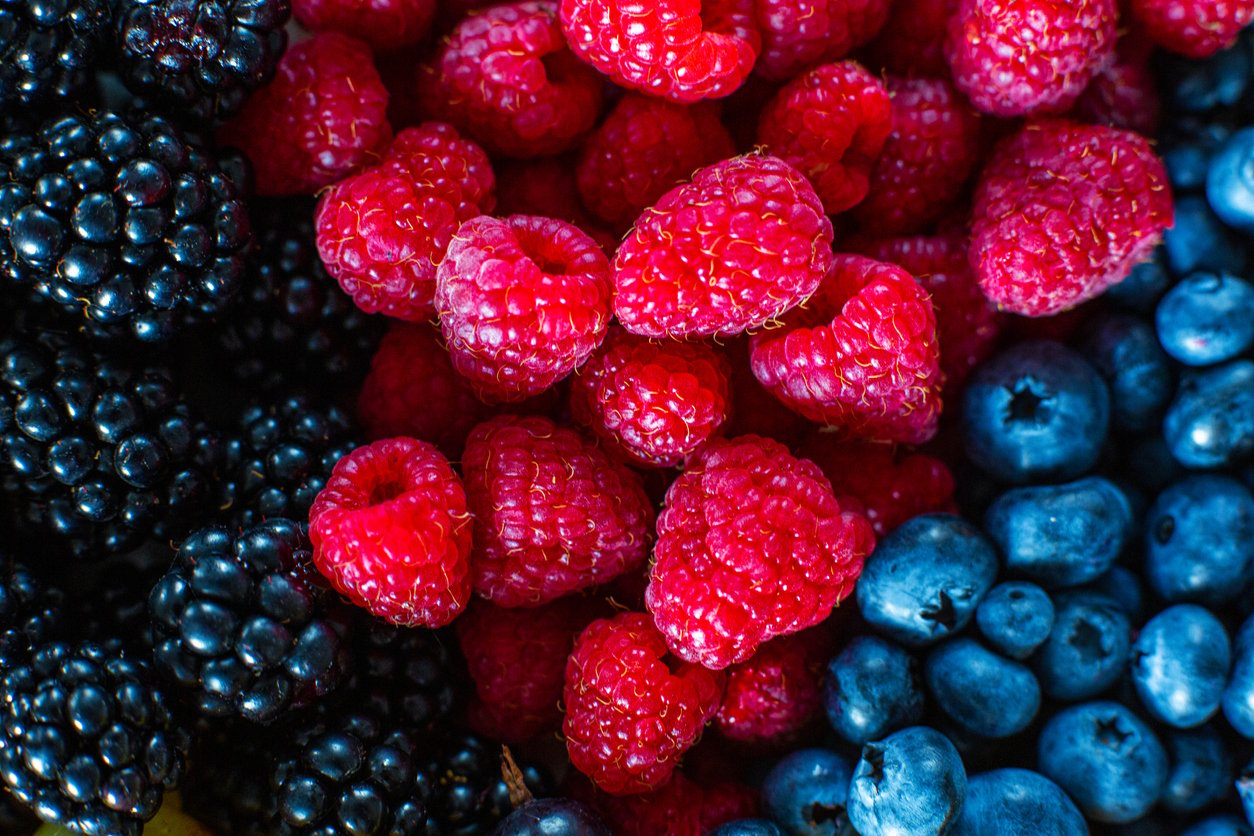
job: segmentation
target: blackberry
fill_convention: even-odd
[[[0,671],[6,671],[26,661],[32,648],[39,646],[60,635],[63,627],[63,596],[58,588],[46,588],[27,568],[9,561],[0,571],[0,663]]]
[[[37,336],[0,338],[0,488],[17,511],[20,524],[54,536],[77,557],[95,557],[128,549],[152,535],[165,538],[181,536],[190,520],[202,515],[216,494],[216,471],[223,453],[216,436],[190,415],[169,372],[157,366],[139,367],[47,330]]]
[[[89,77],[111,27],[112,17],[109,0],[61,0],[54,2],[39,0],[0,0],[0,111],[43,105],[55,99],[69,97],[82,87]]]
[[[0,277],[28,286],[63,311],[85,314],[84,327],[102,338],[129,335],[143,342],[165,341],[188,323],[222,313],[239,294],[245,280],[245,254],[251,239],[248,211],[235,185],[208,152],[191,143],[169,122],[160,118],[129,118],[105,111],[54,118],[33,133],[13,132],[0,137]]]
[[[501,747],[469,733],[455,736],[428,751],[422,772],[432,779],[427,797],[429,831],[450,836],[468,836],[491,833],[498,822],[512,811],[510,790],[502,774],[501,763]],[[536,766],[525,762],[518,764],[527,789],[535,796],[546,796],[552,790],[549,776]]]
[[[85,833],[140,834],[143,822],[155,816],[166,790],[176,787],[182,775],[189,737],[171,718],[163,694],[155,687],[147,664],[127,658],[114,646],[85,643],[75,645],[52,643],[36,649],[29,663],[9,670],[0,679],[0,775],[15,797],[45,821],[57,823]]]
[[[155,645],[154,660],[159,672],[177,681],[190,695],[200,713],[212,717],[238,716],[264,724],[335,689],[347,673],[350,657],[347,630],[349,613],[313,566],[311,548],[300,524],[286,519],[272,519],[234,535],[220,525],[196,531],[181,544],[172,567],[153,588],[149,601]]]
[[[447,724],[460,695],[461,673],[454,665],[455,638],[449,633],[421,628],[399,627],[362,613],[354,632],[354,657],[356,670],[346,692],[345,701],[355,706],[362,706],[391,721],[425,733],[433,732]]]
[[[290,15],[290,0],[121,0],[116,14],[120,72],[127,86],[138,95],[152,99],[153,103],[205,123],[226,118],[236,113],[252,90],[270,81],[288,41],[284,27]]]
[[[180,795],[186,811],[218,833],[240,836],[263,836],[276,814],[276,802],[270,786],[270,774],[274,753],[284,747],[280,727],[262,727],[239,721],[216,721],[205,735],[199,736]]]

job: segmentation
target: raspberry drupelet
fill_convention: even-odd
[[[369,48],[358,40],[337,33],[319,34],[290,48],[280,61],[274,80],[250,97],[240,113],[219,130],[219,143],[240,147],[254,165],[258,195],[310,195],[372,161],[392,137],[386,114],[388,94],[374,66]]]
[[[669,658],[667,644],[646,613],[624,612],[612,618],[594,621],[578,636],[566,666],[563,691],[564,712],[563,731],[571,763],[605,793],[616,796],[643,793],[665,785],[683,754],[698,741],[705,725],[717,711],[725,682],[725,674]]]
[[[583,363],[603,339],[610,319],[611,282],[609,264],[598,243],[574,226],[548,217],[516,215],[505,218],[478,217],[461,225],[437,271],[436,306],[454,366],[484,400],[514,402],[545,391]]]
[[[437,267],[460,224],[495,207],[495,178],[488,157],[478,145],[461,137],[451,125],[436,122],[401,130],[379,164],[335,183],[320,199],[315,218],[318,251],[327,270],[362,310],[411,321],[430,321],[433,317]]]
[[[470,596],[470,558],[472,526],[461,481],[437,449],[425,442],[403,437],[378,441],[358,449],[341,459],[310,511],[310,533],[316,565],[338,591],[373,614],[398,625],[436,627],[448,624],[465,608]]]
[[[884,25],[890,13],[890,0],[755,0],[754,4],[762,35],[762,52],[754,69],[756,74],[774,82],[785,82],[807,69],[842,58],[874,37]]]
[[[812,421],[838,428],[842,435],[921,444],[936,433],[940,412],[940,377],[936,322],[929,294],[907,273],[897,266],[863,257],[838,255],[829,275],[810,302],[785,317],[780,327],[754,335],[751,342],[751,362],[755,377],[779,399]]]
[[[691,182],[672,189],[642,214],[614,257],[614,311],[622,325],[630,332],[651,337],[684,337],[729,336],[760,327],[806,299],[817,288],[832,261],[832,226],[816,193],[799,171],[776,157],[752,154],[723,161],[698,171]]]
[[[435,17],[437,0],[292,0],[293,15],[306,27],[315,32],[331,31],[340,32],[362,40],[377,50],[391,50],[417,45],[428,32]]]
[[[1143,24],[1145,31],[1153,42],[1167,49],[1194,59],[1206,58],[1234,44],[1241,30],[1254,21],[1254,0],[1129,0],[1127,5],[1133,19]]]
[[[801,632],[776,638],[762,645],[752,657],[727,669],[727,685],[716,719],[716,727],[723,736],[736,741],[779,746],[793,742],[802,730],[817,714],[822,703],[823,675],[834,648],[826,626],[820,625]]]
[[[468,439],[462,465],[469,507],[475,519],[472,573],[474,593],[503,607],[536,606],[608,581],[643,564],[648,554],[654,515],[638,475],[573,430],[557,426],[548,418],[501,416],[479,425]]]
[[[864,560],[876,541],[869,522],[859,513],[846,510],[833,496],[831,486],[814,463],[794,457],[776,441],[755,436],[745,436],[730,440],[712,439],[670,487],[657,526],[657,540],[646,603],[673,654],[717,670],[748,659],[764,641],[808,628],[826,618],[837,603],[851,592]]]
[[[561,24],[574,54],[623,87],[679,102],[690,102],[726,96],[739,87],[752,71],[761,43],[752,0],[660,0],[645,4],[621,0],[561,0]]]

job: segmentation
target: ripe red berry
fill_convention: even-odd
[[[670,487],[657,526],[658,535],[646,603],[673,654],[717,670],[748,659],[762,643],[774,637],[800,631],[825,619],[838,602],[849,594],[875,538],[864,516],[841,508],[816,464],[795,458],[779,443],[753,435],[727,440],[714,438],[689,464]]]
[[[856,62],[848,61],[818,67],[797,77],[784,87],[764,109],[759,120],[758,140],[772,152],[797,169],[811,181],[828,214],[837,214],[855,205],[866,196],[871,172],[892,127],[892,102],[882,83]]]
[[[742,742],[779,746],[795,740],[798,733],[815,717],[822,703],[822,682],[827,663],[832,654],[833,643],[824,624],[801,632],[776,638],[762,645],[752,657],[727,669],[727,684],[716,720],[716,725],[723,737]]]
[[[614,261],[614,310],[621,324],[630,332],[652,337],[731,336],[761,326],[807,298],[820,283],[831,262],[832,228],[818,197],[801,173],[776,157],[751,154],[724,161],[698,171],[690,183],[672,188],[638,219],[632,231],[619,248]]]
[[[375,615],[399,625],[437,627],[450,623],[465,607],[470,597],[471,522],[461,481],[435,446],[411,438],[392,438],[361,447],[340,460],[310,509],[310,533],[316,565],[338,591]]]
[[[1133,266],[1149,257],[1173,217],[1172,200],[1164,167],[1146,139],[1132,132],[1059,120],[1051,120],[1029,125],[997,145],[977,184],[972,212],[970,260],[984,293],[1004,310],[1029,316],[1047,316],[1081,304],[1127,276]]]
[[[574,420],[591,427],[601,439],[637,464],[661,467],[677,466],[724,425],[730,411],[729,368],[725,360],[706,344],[674,341],[654,341],[625,332],[613,326],[603,344],[573,378],[571,403]]]
[[[392,137],[386,116],[388,94],[372,62],[370,50],[364,43],[343,35],[331,33],[317,35],[289,48],[280,61],[274,79],[250,97],[241,112],[218,131],[218,142],[242,149],[254,166],[257,193],[261,195],[309,195],[345,176],[375,158]]]
[[[725,823],[755,816],[759,811],[758,793],[742,784],[724,781],[702,786],[682,772],[676,771],[669,782],[659,789],[643,794],[617,797],[593,793],[590,802],[601,814],[616,836],[706,836]]]
[[[646,5],[626,0],[561,0],[561,23],[574,53],[620,86],[679,102],[690,102],[729,95],[744,82],[754,65],[761,45],[752,0],[657,0]]]
[[[666,642],[645,613],[621,613],[613,618],[594,621],[577,637],[565,671],[563,694],[565,713],[563,731],[571,763],[602,791],[614,796],[641,793],[666,785],[681,756],[697,742],[707,721],[716,713],[725,682],[724,674],[669,658]]]
[[[582,364],[603,339],[610,317],[611,274],[606,256],[594,240],[570,224],[536,216],[515,215],[505,218],[478,217],[461,225],[437,271],[436,305],[455,368],[470,380],[477,393],[485,400],[517,401],[546,390]]]
[[[468,438],[462,464],[469,506],[476,519],[472,569],[474,593],[504,607],[536,606],[610,580],[641,565],[647,557],[654,513],[637,475],[571,429],[560,428],[547,418],[500,416],[478,426]]]
[[[890,0],[754,0],[762,33],[762,52],[754,69],[760,76],[776,82],[787,81],[806,69],[843,58],[853,50],[871,40],[884,25],[889,15]]]
[[[293,0],[292,9],[295,16],[306,28],[318,32],[340,32],[362,40],[378,51],[416,45],[428,33],[436,12],[436,0]]]
[[[812,420],[839,428],[844,436],[921,443],[935,435],[940,412],[940,378],[936,323],[930,298],[913,278],[897,266],[857,256],[837,256],[832,271],[808,304],[784,318],[780,328],[755,334],[751,342],[751,364],[757,379],[786,404]]]
[[[949,76],[949,66],[945,59],[943,47],[946,32],[950,18],[956,10],[960,0],[893,0],[886,23],[864,52],[866,64],[871,70],[880,70],[897,76],[927,78],[943,78]]]
[[[1133,18],[1142,23],[1146,32],[1152,41],[1169,50],[1196,59],[1206,58],[1234,44],[1241,30],[1254,21],[1254,0],[1129,0],[1127,4]]]
[[[576,181],[573,161],[567,156],[538,158],[526,160],[501,160],[494,167],[497,177],[499,202],[496,212],[497,216],[516,215],[540,215],[569,223],[590,235],[610,257],[617,247],[619,239],[592,219],[580,201]]]
[[[1148,137],[1157,135],[1161,110],[1161,104],[1155,80],[1149,66],[1149,52],[1145,49],[1142,30],[1138,28],[1119,39],[1116,60],[1096,75],[1075,104],[1072,116],[1081,121],[1135,131]]]
[[[315,218],[318,251],[326,268],[361,309],[411,321],[432,320],[437,267],[460,224],[495,207],[495,179],[487,155],[471,141],[461,138],[452,126],[442,123],[428,123],[401,131],[379,164],[342,180],[321,196]]]
[[[729,437],[745,435],[757,435],[773,439],[791,449],[801,441],[811,424],[795,411],[785,405],[764,388],[754,375],[750,363],[750,337],[741,337],[727,344],[725,354],[731,367],[731,390],[733,394],[733,405],[730,419],[723,434]]]

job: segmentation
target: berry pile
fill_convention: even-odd
[[[0,833],[430,836],[953,836],[1088,833],[1254,835],[1254,0],[0,0]]]

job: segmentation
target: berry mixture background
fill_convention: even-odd
[[[1254,836],[1254,0],[0,0],[0,835],[152,836]]]

